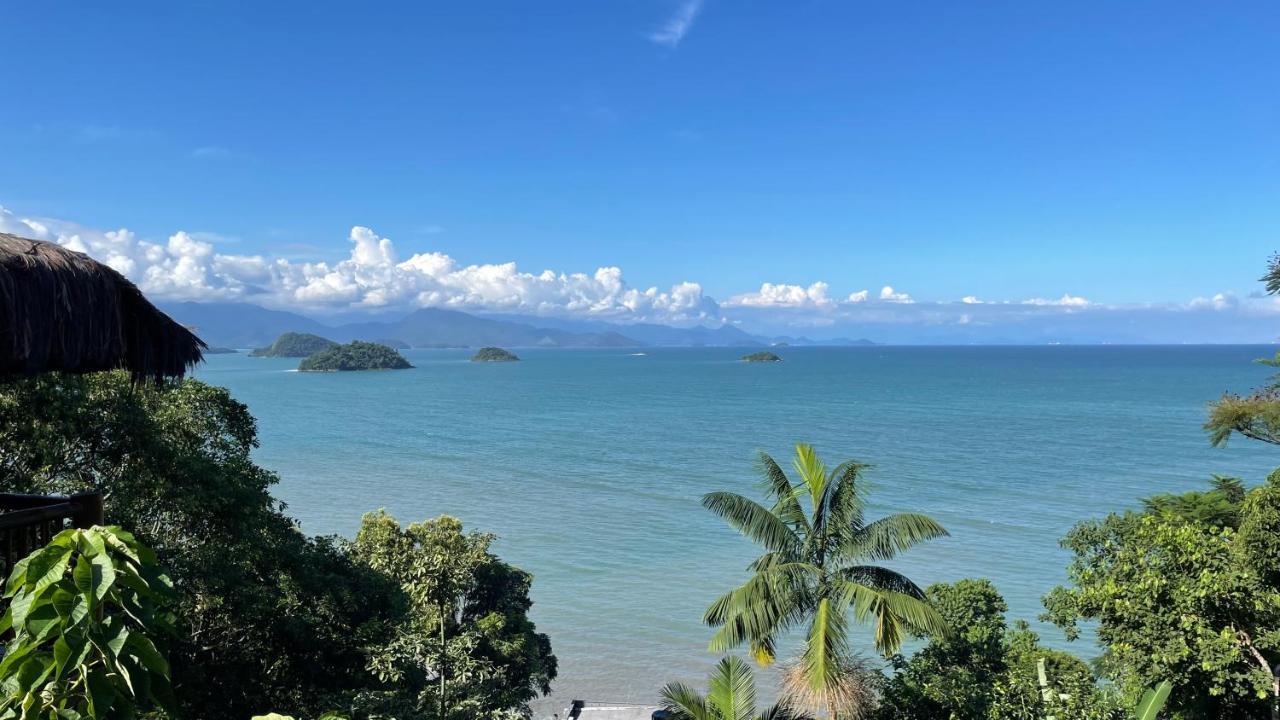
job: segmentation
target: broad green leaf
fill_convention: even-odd
[[[97,668],[90,668],[87,674],[87,698],[90,717],[101,718],[108,717],[109,712],[115,701],[116,692],[105,672]]]
[[[1153,688],[1147,690],[1137,707],[1136,714],[1137,720],[1157,720],[1159,713],[1163,708],[1167,701],[1172,689],[1172,684],[1166,679]]]
[[[95,597],[99,602],[104,598],[114,584],[116,577],[116,571],[110,558],[105,555],[94,555],[90,560],[91,566],[94,572],[94,587]]]
[[[153,672],[167,676],[169,672],[169,664],[156,649],[152,641],[144,635],[139,633],[133,633],[128,636],[127,644],[129,648],[146,668]]]
[[[5,597],[11,597],[19,587],[26,583],[27,568],[30,560],[30,556],[16,562],[11,572],[7,583],[6,584]]]
[[[63,546],[48,546],[31,555],[27,567],[25,587],[33,594],[38,594],[50,585],[61,579],[65,574],[69,560],[72,554],[72,548]]]

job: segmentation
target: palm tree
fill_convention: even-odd
[[[786,701],[780,702],[761,714],[756,711],[756,688],[753,674],[748,664],[736,657],[730,656],[721,660],[710,678],[708,695],[703,696],[682,683],[670,683],[662,689],[663,708],[673,720],[807,720],[807,716],[795,712]]]
[[[840,712],[834,696],[840,693],[842,671],[853,662],[847,639],[848,618],[875,624],[875,649],[887,656],[899,651],[904,634],[935,635],[947,632],[945,621],[928,603],[922,590],[902,573],[862,562],[888,560],[921,542],[948,534],[939,523],[922,514],[902,513],[867,522],[864,517],[866,489],[859,480],[869,466],[854,461],[843,463],[829,473],[811,445],[797,444],[794,466],[801,482],[793,483],[773,458],[761,452],[759,465],[771,506],[767,507],[736,493],[714,492],[703,497],[703,505],[766,550],[749,568],[753,574],[746,583],[720,597],[705,611],[704,622],[719,629],[710,642],[710,650],[720,652],[745,644],[763,666],[774,662],[777,639],[807,622],[806,643],[799,663],[813,693],[833,697],[826,705],[831,717]]]

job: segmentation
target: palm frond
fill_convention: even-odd
[[[753,720],[756,700],[756,690],[754,676],[749,666],[736,656],[728,656],[721,660],[711,678],[707,702],[722,720]]]
[[[856,532],[862,528],[864,521],[865,499],[866,493],[861,480],[862,475],[871,465],[854,461],[846,461],[835,468],[830,474],[828,485],[836,488],[829,512],[833,513],[833,522],[838,525],[841,532]]]
[[[904,575],[893,570],[878,566],[860,565],[847,568],[837,573],[840,578],[882,591],[891,591],[909,595],[918,599],[925,599],[925,593],[920,587]]]
[[[768,496],[775,499],[774,512],[787,523],[797,530],[807,530],[809,525],[808,520],[798,500],[798,494],[802,489],[796,488],[776,461],[768,453],[760,452],[757,463],[757,469],[762,478],[762,485]]]
[[[740,532],[772,552],[787,551],[795,551],[800,542],[794,531],[783,519],[758,503],[735,493],[720,491],[706,494],[702,500],[703,506],[723,519]]]
[[[906,631],[921,636],[947,635],[951,630],[942,617],[928,602],[906,595],[889,591],[880,592],[880,599],[873,611],[876,618],[875,646],[877,651],[887,657],[899,651]]]
[[[839,671],[839,659],[846,645],[846,623],[845,614],[833,606],[831,599],[824,597],[818,601],[810,627],[802,660],[809,683],[813,690],[818,691],[831,687],[838,679]]]
[[[848,555],[876,560],[888,560],[893,558],[899,553],[928,540],[949,536],[948,532],[940,523],[925,515],[917,513],[899,513],[878,519],[868,524],[849,541],[845,549]]]
[[[661,691],[663,709],[670,714],[674,720],[717,720],[708,707],[704,698],[691,688],[682,683],[674,682],[666,685]]]
[[[757,720],[811,720],[811,716],[793,707],[791,703],[785,699],[779,701],[761,714]]]
[[[704,624],[720,627],[709,642],[709,649],[714,652],[723,652],[749,642],[757,660],[764,664],[771,662],[774,637],[792,626],[800,616],[809,593],[805,586],[804,575],[812,576],[816,569],[802,563],[788,563],[769,567],[756,573],[746,583],[716,599],[704,614]]]
[[[803,489],[809,493],[811,505],[815,510],[821,504],[821,497],[826,484],[826,468],[812,446],[804,443],[798,443],[795,448],[795,457],[792,463],[803,483]]]

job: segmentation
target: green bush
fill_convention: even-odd
[[[66,720],[134,717],[137,713],[157,708],[172,712],[175,706],[169,679],[169,665],[156,643],[173,629],[167,606],[173,594],[170,580],[158,570],[153,553],[119,527],[61,531],[48,545],[15,564],[4,593],[10,607],[0,621],[0,630],[15,633],[0,664],[0,718]]]

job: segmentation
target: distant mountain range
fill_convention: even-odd
[[[212,346],[251,348],[268,346],[283,332],[308,332],[340,342],[359,340],[382,342],[396,341],[414,347],[628,347],[651,346],[687,347],[702,346],[735,347],[760,347],[772,345],[874,345],[870,340],[841,340],[817,342],[804,338],[756,336],[729,325],[714,328],[701,326],[684,328],[653,324],[619,325],[604,322],[506,315],[475,315],[459,311],[430,308],[419,309],[397,320],[366,321],[331,325],[293,312],[273,310],[246,303],[184,303],[161,304],[161,308],[178,322],[193,327],[198,335]]]

